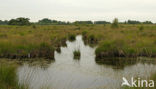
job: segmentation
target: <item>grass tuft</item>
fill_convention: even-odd
[[[0,89],[24,89],[24,88],[18,85],[16,75],[16,67],[12,65],[0,64]]]
[[[70,34],[69,37],[69,41],[73,41],[76,40],[76,35],[72,34]]]
[[[81,50],[76,50],[72,53],[74,54],[74,59],[80,59],[81,54],[80,51]]]

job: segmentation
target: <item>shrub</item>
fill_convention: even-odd
[[[26,25],[30,25],[29,18],[19,17],[21,18],[12,19],[7,23],[10,25],[17,25],[21,26]]]
[[[113,28],[118,28],[119,26],[118,19],[116,17],[113,21],[112,25],[110,26]]]

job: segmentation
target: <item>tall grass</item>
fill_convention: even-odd
[[[156,57],[156,47],[154,47],[154,44],[146,43],[148,44],[142,43],[138,43],[136,44],[135,42],[135,45],[133,45],[126,43],[128,41],[120,40],[115,40],[113,41],[102,41],[100,45],[97,48],[95,54],[96,52],[96,57],[99,58],[108,57],[112,56],[110,57],[137,57],[141,56],[150,57]],[[151,46],[148,45],[150,44]]]
[[[71,33],[68,37],[69,41],[73,41],[76,40],[76,35],[72,34]]]
[[[42,26],[38,25],[32,26],[0,26],[0,57],[15,58],[29,57],[28,56],[29,53],[33,57],[42,57],[53,58],[54,55],[50,55],[59,47],[65,45],[66,40],[69,39],[74,40],[77,33],[78,34],[82,34],[83,36],[84,42],[88,44],[97,44],[98,47],[96,51],[96,55],[104,54],[108,56],[125,56],[129,57],[129,56],[133,57],[140,56],[155,57],[156,55],[156,45],[155,47],[156,41],[156,26],[154,25],[148,25],[144,24],[138,25],[132,25],[122,24],[120,28],[117,29],[119,30],[114,30],[110,24],[104,26],[102,25],[93,25],[95,26],[90,25],[86,26],[87,25],[79,25],[78,27],[82,28],[76,31],[77,27],[78,26],[72,25],[50,25],[46,26],[42,25]],[[46,44],[47,47],[43,47],[42,44]],[[40,56],[38,55],[43,54],[45,55]],[[105,47],[108,46],[107,48]]]
[[[0,89],[25,89],[23,87],[18,85],[16,75],[16,67],[12,65],[0,64]]]
[[[43,26],[37,25],[33,26],[0,26],[0,57],[7,58],[17,59],[18,58],[22,59],[23,58],[28,58],[41,57],[50,59],[54,59],[54,51],[59,47],[62,45],[65,45],[65,41],[68,36],[68,34],[76,34],[80,32],[78,32],[74,30],[72,30],[76,28],[76,26],[66,26],[62,25],[58,26]],[[75,35],[74,36],[75,38]]]

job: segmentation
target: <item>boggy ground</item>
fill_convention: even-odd
[[[65,46],[66,44],[65,43],[67,39],[72,40],[73,40],[75,35],[80,34],[82,33],[85,44],[88,44],[92,46],[96,44],[97,45],[96,54],[96,58],[98,59],[102,59],[106,57],[139,57],[137,56],[155,57],[156,55],[156,25],[148,25],[144,24],[136,25],[131,25],[121,24],[120,23],[119,28],[112,28],[111,25],[87,25],[83,24],[85,25],[44,25],[22,26],[0,26],[0,57],[7,58],[15,59],[20,58],[41,58],[54,59],[54,51],[57,50],[59,51],[59,47],[61,46]]]
[[[156,57],[156,32],[156,26],[154,25],[120,25],[120,28],[116,29],[110,29],[106,27],[106,29],[105,30],[93,32],[94,33],[95,33],[97,37],[94,38],[97,38],[99,41],[99,45],[97,49],[96,50],[96,58],[114,57],[136,57],[140,56],[151,57]]]
[[[65,45],[66,40],[70,34],[75,34],[79,33],[75,30],[72,30],[77,28],[74,26],[0,26],[0,57],[7,58],[15,59],[20,58],[37,58],[37,57],[41,58],[54,59],[54,50],[58,49],[60,46]]]

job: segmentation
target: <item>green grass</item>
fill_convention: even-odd
[[[52,60],[54,57],[54,50],[55,50],[59,47],[65,45],[65,43],[67,39],[71,39],[73,40],[77,34],[82,34],[85,43],[91,44],[93,43],[97,44],[96,52],[96,57],[101,59],[107,57],[136,57],[141,56],[152,57],[156,57],[156,25],[145,25],[147,24],[133,25],[119,24],[120,25],[119,27],[115,29],[110,26],[112,25],[77,25],[49,25],[43,26],[45,25],[39,26],[41,25],[29,26],[0,26],[0,57],[11,58],[23,58],[28,57],[28,54],[31,54],[32,58],[39,57],[51,58]],[[15,66],[7,65],[0,65],[0,88],[5,89],[18,89],[17,80],[16,82]],[[75,50],[73,54],[76,59],[80,59],[81,55],[80,51]],[[154,74],[152,78],[156,81],[156,77]]]
[[[73,52],[74,58],[75,59],[80,59],[81,54],[80,51],[81,50],[76,50]]]
[[[16,66],[4,64],[0,64],[0,89],[24,89],[24,88],[18,85],[16,75]]]
[[[34,56],[32,57],[44,57],[53,59],[54,58],[52,54],[54,53],[54,50],[58,49],[58,47],[65,45],[66,40],[68,39],[72,41],[75,40],[76,35],[81,34],[82,34],[85,44],[97,44],[97,46],[96,53],[97,57],[112,57],[110,56],[119,57],[117,56],[130,57],[144,56],[149,57],[156,57],[156,27],[155,25],[151,25],[141,24],[135,25],[119,24],[117,25],[121,25],[119,27],[114,29],[111,24],[109,25],[57,25],[49,25],[43,26],[45,25],[25,26],[10,26],[4,25],[6,26],[0,26],[0,57],[11,58],[18,58],[27,57],[29,53],[30,54]],[[46,47],[41,47],[44,43]],[[43,54],[42,56],[38,55]],[[79,30],[76,29],[79,28]]]
[[[68,41],[72,41],[76,40],[76,35],[72,34],[70,34],[68,38],[70,40]]]
[[[65,45],[65,41],[68,36],[68,34],[77,34],[79,33],[72,29],[78,28],[75,26],[63,26],[65,25],[57,26],[42,26],[38,25],[32,26],[9,26],[5,25],[7,26],[0,26],[0,57],[4,58],[19,59],[25,58],[29,58],[29,53],[31,58],[44,57],[42,58],[54,59],[54,51],[59,47],[57,46]],[[75,38],[75,35],[74,36]]]
[[[105,30],[102,30],[102,29],[89,32],[88,34],[93,32],[96,38],[99,42],[98,46],[96,50],[96,53],[97,57],[103,57],[112,56],[117,57],[121,56],[128,57],[136,57],[140,56],[151,57],[156,57],[156,48],[155,44],[156,34],[155,35],[156,30],[156,26],[152,25],[123,25],[123,26],[117,29],[111,29],[109,26],[105,27]],[[142,26],[143,26],[143,30],[137,29]]]

